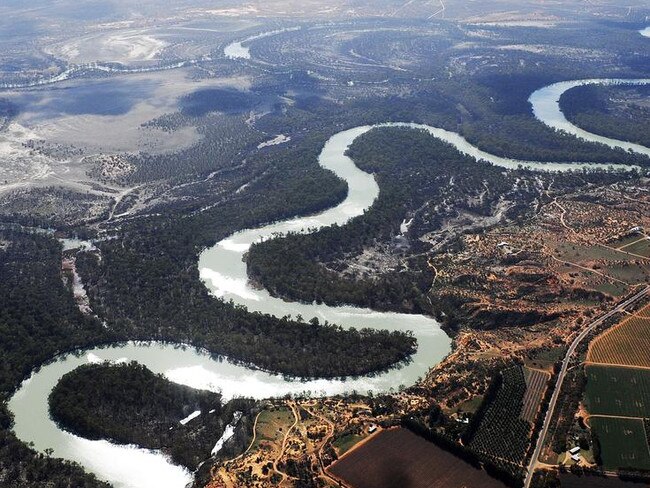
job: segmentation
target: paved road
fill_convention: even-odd
[[[650,286],[645,288],[628,299],[620,303],[614,308],[597,319],[592,322],[578,334],[569,347],[563,360],[561,369],[557,377],[556,384],[548,407],[540,434],[538,438],[536,447],[532,455],[527,469],[527,473],[524,484],[524,488],[530,487],[534,471],[553,417],[554,410],[559,397],[562,385],[569,367],[571,358],[582,340],[597,327],[614,315],[622,311],[629,306],[647,295],[650,290]]]

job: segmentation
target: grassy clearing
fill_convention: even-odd
[[[256,431],[256,439],[253,448],[259,448],[263,442],[273,443],[281,441],[288,428],[294,423],[294,417],[292,411],[287,408],[280,408],[276,410],[267,410],[262,412],[258,419]]]
[[[477,395],[466,401],[461,403],[452,410],[457,413],[461,413],[463,412],[468,413],[472,413],[472,414],[476,412],[480,406],[483,400],[483,395]]]
[[[566,347],[556,347],[550,349],[538,351],[525,360],[524,365],[529,368],[543,370],[551,372],[555,363],[563,358],[566,352]]]
[[[600,271],[608,275],[631,284],[635,284],[644,283],[650,280],[650,265],[634,263],[630,262],[631,263],[604,266]]]
[[[558,253],[558,258],[566,261],[575,262],[599,260],[605,260],[609,261],[620,260],[623,255],[611,249],[595,245],[591,246],[569,243],[561,243],[555,248]]]
[[[619,297],[623,295],[628,291],[628,287],[620,283],[616,282],[605,282],[594,286],[595,291],[596,290],[614,297]]]
[[[627,251],[627,246],[629,246],[635,242],[642,238],[642,235],[635,233],[621,238],[609,243],[610,246],[618,249],[623,248]]]

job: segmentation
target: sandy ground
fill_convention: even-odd
[[[49,157],[37,153],[24,146],[25,142],[38,137],[36,133],[18,123],[14,122],[9,125],[6,130],[0,133],[0,187],[13,187],[25,181],[43,179],[51,175],[56,161]]]
[[[89,63],[98,61],[107,62],[114,62],[126,64],[135,62],[152,61],[158,59],[159,55],[168,43],[150,34],[145,30],[126,30],[122,31],[112,31],[88,35],[56,45],[46,51],[71,63],[78,64]]]

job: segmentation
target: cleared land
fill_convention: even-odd
[[[633,316],[628,318],[615,327],[604,333],[591,343],[586,361],[594,363],[631,366],[645,368],[650,368],[650,329],[650,305],[645,307]]]
[[[624,417],[645,418],[650,417],[650,370],[598,365],[588,365],[586,369],[587,379],[586,396],[588,412],[592,415],[604,415]]]
[[[623,251],[640,256],[650,257],[650,239],[645,235],[635,233],[617,240],[612,243],[612,247],[620,251]]]
[[[598,436],[601,446],[601,454],[604,468],[610,470],[616,470],[620,468],[626,468],[650,470],[650,453],[643,421],[639,419],[604,417],[591,417],[591,428]]]
[[[397,487],[422,488],[505,488],[504,484],[489,477],[484,471],[476,469],[458,458],[405,429],[399,428],[381,432],[357,448],[352,450],[329,468],[330,473],[354,488],[393,488]]]

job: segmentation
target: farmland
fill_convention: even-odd
[[[591,428],[597,435],[601,445],[601,453],[604,469],[615,470],[619,468],[628,468],[650,470],[650,453],[643,421],[639,419],[602,417],[591,417]]]
[[[628,318],[612,329],[598,337],[590,346],[587,361],[593,363],[632,366],[650,368],[650,350],[647,346],[650,335],[650,306],[646,306],[634,316]]]
[[[587,353],[585,403],[590,416],[591,429],[600,446],[602,465],[605,469],[613,470],[630,468],[643,470],[650,469],[650,447],[648,443],[647,426],[643,419],[650,416],[650,352],[647,347],[647,338],[650,331],[649,305],[598,337],[591,344]],[[628,249],[635,245],[634,241],[627,244],[622,244],[622,248]]]
[[[491,478],[483,471],[472,467],[463,461],[406,429],[398,428],[381,432],[357,448],[352,450],[329,468],[330,473],[354,488],[393,488],[399,486],[414,488],[436,487],[453,488],[471,487],[504,488],[503,484]]]
[[[587,378],[586,397],[588,409],[591,415],[609,415],[641,418],[650,416],[650,370],[593,365],[589,365],[586,369]]]

